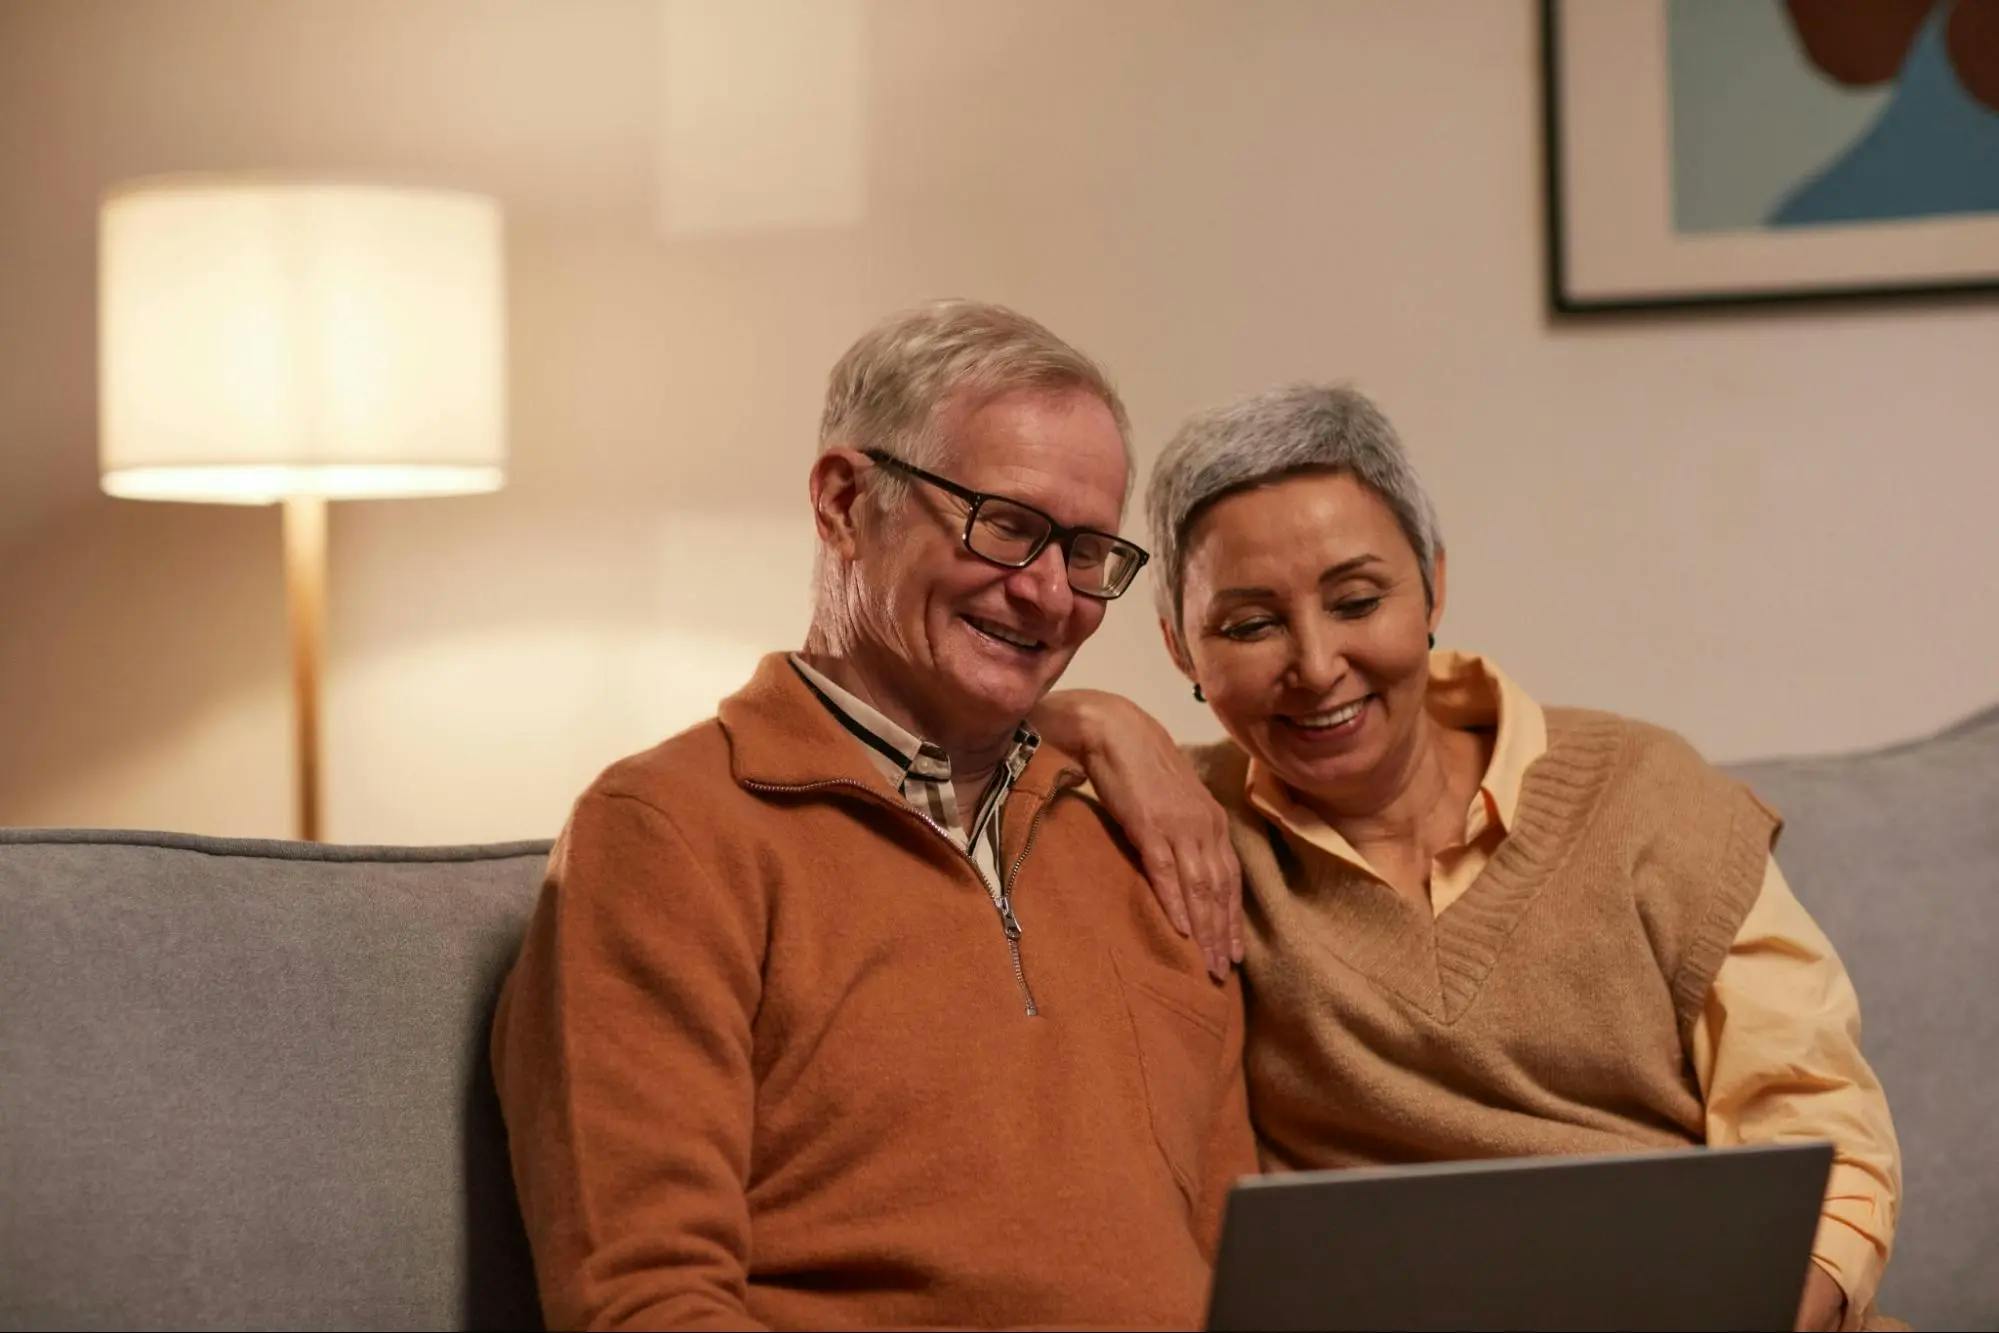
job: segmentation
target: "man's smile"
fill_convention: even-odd
[[[1048,646],[1043,641],[1015,628],[992,621],[966,614],[961,617],[966,624],[983,637],[1023,653],[1039,653]]]

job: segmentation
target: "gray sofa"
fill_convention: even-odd
[[[326,847],[129,832],[0,830],[0,1327],[532,1327],[538,1314],[484,1051],[491,1004],[536,893],[547,843],[440,849]],[[1790,820],[1779,850],[1788,877],[1843,952],[1864,1000],[1867,1048],[1890,1093],[1906,1155],[1906,1209],[1883,1307],[1926,1328],[1992,1327],[1999,1319],[1999,1157],[1991,1152],[1989,1055],[1999,1037],[1985,972],[1999,940],[1999,709],[1920,742],[1852,756],[1748,763],[1736,769]]]

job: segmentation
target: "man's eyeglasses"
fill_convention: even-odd
[[[975,491],[874,448],[863,451],[873,462],[932,486],[965,502],[969,507],[962,538],[964,548],[985,561],[1006,568],[1022,568],[1032,563],[1053,540],[1064,553],[1069,584],[1076,592],[1096,599],[1112,600],[1126,591],[1150,557],[1144,549],[1115,535],[1091,529],[1066,527],[1039,509],[1010,498]]]

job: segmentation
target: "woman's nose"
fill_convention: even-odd
[[[1337,635],[1323,626],[1307,621],[1294,636],[1294,649],[1289,671],[1290,683],[1295,689],[1316,694],[1325,694],[1337,683],[1346,670],[1344,655]]]

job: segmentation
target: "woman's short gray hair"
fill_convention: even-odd
[[[1223,497],[1301,474],[1338,473],[1350,474],[1387,504],[1416,554],[1427,600],[1434,603],[1434,566],[1441,539],[1434,508],[1389,421],[1369,399],[1351,388],[1300,384],[1270,390],[1191,417],[1167,445],[1155,467],[1146,492],[1149,525],[1156,552],[1156,591],[1160,613],[1184,647],[1181,625],[1187,538],[1197,518]]]
[[[1126,450],[1128,498],[1131,482],[1129,423],[1124,406],[1105,372],[1091,359],[1030,318],[994,303],[948,298],[892,315],[861,336],[831,370],[820,428],[820,453],[839,446],[880,448],[917,465],[936,470],[946,461],[947,442],[936,428],[939,409],[962,393],[982,402],[1014,389],[1083,390],[1102,400],[1112,413]],[[910,484],[901,476],[882,469],[872,481],[873,494],[883,507],[900,499]]]

